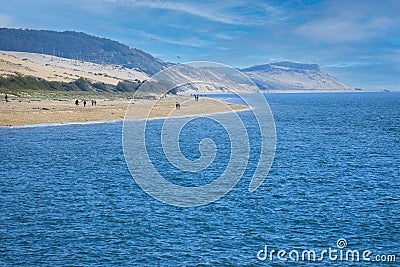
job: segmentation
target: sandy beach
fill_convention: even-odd
[[[81,99],[78,106],[75,105],[75,99],[61,98],[56,99],[34,98],[9,98],[9,103],[4,101],[3,95],[0,104],[0,126],[14,126],[30,124],[68,122],[81,122],[111,120],[120,120],[124,118],[129,104],[132,103],[128,113],[128,118],[136,118],[134,119],[174,116],[182,116],[198,114],[206,114],[238,110],[248,108],[244,106],[233,104],[227,104],[211,98],[200,98],[199,101],[194,101],[194,98],[185,96],[172,96],[158,100],[154,100],[136,99],[132,101],[126,98],[104,99],[96,99],[97,104],[92,106],[91,99],[87,100],[85,108]],[[176,110],[175,104],[180,102],[180,110]]]

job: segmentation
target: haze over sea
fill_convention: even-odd
[[[99,265],[122,266],[184,266],[189,265],[222,266],[245,266],[282,264],[277,258],[260,262],[256,254],[267,245],[269,249],[289,251],[293,249],[322,251],[331,247],[337,249],[337,239],[347,239],[347,249],[372,250],[371,259],[376,255],[395,255],[399,262],[400,218],[400,93],[318,93],[314,94],[270,94],[266,95],[274,115],[277,133],[277,148],[272,168],[263,185],[253,193],[247,192],[254,166],[250,163],[244,176],[233,190],[215,203],[195,208],[178,208],[161,203],[146,194],[133,180],[125,163],[121,141],[122,122],[80,125],[33,127],[0,128],[1,143],[0,154],[0,266],[30,266],[34,265],[57,266],[88,266]],[[217,156],[218,163],[199,175],[187,176],[185,180],[173,180],[177,184],[192,185],[210,182],[216,173],[223,172],[229,147],[224,145],[227,137],[218,125],[203,119],[196,119],[182,131],[182,152],[190,159],[199,157],[198,142],[205,137],[213,139],[219,149]],[[252,131],[254,119],[246,111],[239,113],[248,129],[252,154],[258,152],[257,132]],[[340,266],[357,263],[331,261],[326,256],[323,265]],[[161,172],[170,172],[168,164],[164,162],[157,168]],[[307,266],[309,261],[286,263],[291,266]],[[156,129],[162,121],[155,120],[152,127]],[[231,102],[239,102],[233,97],[225,95]]]

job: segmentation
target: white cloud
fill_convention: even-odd
[[[368,67],[374,65],[381,65],[381,63],[363,62],[340,62],[342,63],[326,64],[321,67],[334,68],[344,68],[361,67]]]
[[[144,2],[146,7],[154,8],[177,11],[204,18],[208,20],[225,23],[230,24],[235,24],[239,23],[236,18],[227,14],[221,13],[217,13],[214,9],[210,9],[209,6],[197,6],[193,4],[182,3],[162,2]]]
[[[131,29],[130,31],[149,39],[151,43],[152,42],[160,42],[185,46],[202,48],[203,47],[207,47],[212,43],[196,38],[192,38],[194,37],[183,39],[184,40],[178,39],[173,39],[149,33],[141,30]]]
[[[15,25],[15,21],[13,17],[7,14],[0,14],[0,27],[14,27]]]
[[[368,1],[362,2],[347,1],[345,2],[330,2],[330,5],[321,6],[316,9],[310,10],[308,16],[310,19],[294,29],[295,34],[315,40],[325,42],[337,42],[360,41],[362,42],[376,38],[380,38],[394,32],[398,32],[398,25],[400,22],[398,15],[397,4],[392,5],[388,4],[384,5],[380,3]]]
[[[392,23],[390,19],[386,18],[375,18],[368,21],[361,21],[349,18],[333,17],[329,18],[325,18],[308,22],[298,27],[295,31],[300,35],[321,41],[336,42],[357,41],[361,41],[380,36]]]
[[[266,19],[266,16],[277,13],[277,9],[261,2],[257,3],[258,2],[249,3],[237,0],[225,1],[204,2],[202,1],[154,1],[132,0],[119,1],[113,0],[105,0],[103,1],[126,4],[131,6],[174,11],[202,18],[210,21],[236,25],[256,25],[268,21],[276,21],[273,19]],[[247,16],[242,12],[247,9],[257,10],[260,14],[256,16]]]

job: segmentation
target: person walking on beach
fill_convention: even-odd
[[[176,102],[176,109],[179,110],[180,110],[180,103]]]
[[[85,108],[86,105],[86,100],[83,100],[83,104]]]
[[[91,105],[94,106],[94,100],[92,98],[91,103]]]
[[[75,105],[78,106],[79,104],[79,100],[75,100]]]
[[[5,101],[7,104],[8,100],[8,95],[6,93],[5,97]]]

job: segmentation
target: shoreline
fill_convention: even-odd
[[[384,91],[374,90],[324,90],[320,89],[298,90],[281,90],[277,89],[275,90],[261,90],[259,91],[263,94],[288,94],[309,93],[379,93]],[[235,94],[236,93],[222,92],[208,92],[206,93],[202,92],[204,93],[199,93],[197,94],[210,96],[217,95],[227,95],[254,94],[258,92],[239,92]],[[193,93],[186,93],[182,95],[189,96]],[[392,92],[398,92],[396,91],[389,91]]]
[[[265,92],[267,94],[275,94],[282,93],[289,94],[308,93],[378,93],[383,91],[373,90],[329,90],[270,90]]]
[[[12,98],[10,102],[1,101],[0,106],[0,127],[28,127],[58,125],[64,125],[94,123],[100,123],[122,121],[125,119],[160,119],[168,117],[178,117],[202,115],[208,115],[216,113],[237,111],[238,110],[248,110],[249,107],[237,104],[228,103],[209,97],[204,97],[196,101],[191,97],[181,96],[167,96],[169,97],[157,100],[131,99],[122,98],[108,99],[96,99],[96,105],[92,105],[91,100],[86,100],[86,106],[83,106],[83,100],[79,100],[79,105],[75,105],[75,99],[68,99]],[[176,109],[176,103],[180,103],[181,109]]]
[[[32,124],[14,125],[8,126],[0,126],[0,129],[12,129],[25,128],[48,127],[59,127],[64,126],[83,125],[87,125],[100,124],[124,122],[126,119],[118,119],[114,120],[99,120],[89,121],[79,122],[81,121],[71,122],[66,121],[64,122],[42,123]],[[167,118],[171,119],[175,119],[193,117],[199,116],[201,114],[191,114],[189,115],[176,116],[164,117],[143,118],[129,119],[126,120],[131,121],[154,120],[162,120]],[[253,108],[248,107],[246,108],[229,111],[225,111],[210,113],[203,114],[210,116],[223,114],[233,112],[242,112],[249,111]]]

